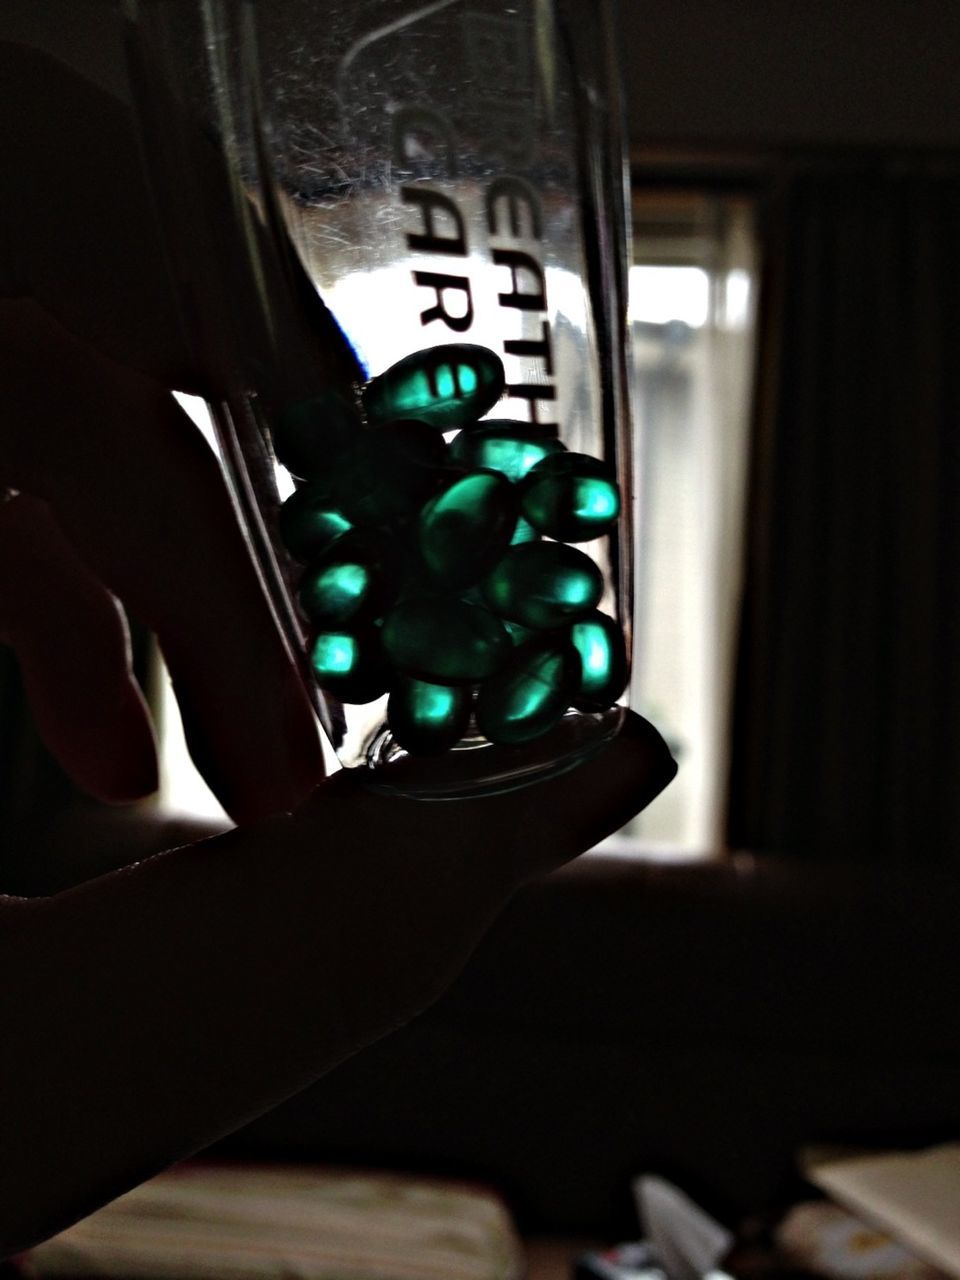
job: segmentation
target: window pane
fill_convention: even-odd
[[[754,336],[753,314],[756,268],[751,206],[742,200],[681,196],[674,207],[661,195],[635,199],[634,264],[630,273],[629,317],[634,346],[634,417],[638,455],[637,616],[633,686],[634,705],[661,730],[677,756],[680,771],[671,786],[612,842],[612,847],[651,853],[709,853],[719,847],[727,757],[726,746],[740,572],[742,521]]]

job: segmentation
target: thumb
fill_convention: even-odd
[[[341,952],[350,952],[350,980],[364,998],[344,1002],[354,1020],[350,1036],[358,1046],[423,1009],[450,984],[502,907],[523,883],[563,865],[615,830],[652,801],[674,776],[677,768],[658,732],[642,718],[628,713],[620,734],[570,771],[515,790],[463,800],[419,800],[371,789],[362,770],[343,771],[325,780],[284,825],[284,840],[320,851],[317,871],[324,879],[324,899],[341,935]]]

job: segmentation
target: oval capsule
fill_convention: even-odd
[[[450,444],[451,457],[454,461],[468,468],[484,468],[499,471],[515,483],[523,479],[534,466],[550,455],[564,451],[562,443],[541,425],[510,420],[488,420],[462,430]]]
[[[310,651],[310,663],[315,678],[321,687],[345,703],[364,704],[375,700],[387,692],[390,680],[389,668],[384,660],[377,631],[372,628],[339,628],[321,631],[314,636]]]
[[[306,484],[288,497],[281,506],[278,515],[278,527],[281,539],[289,552],[298,560],[305,562],[324,551],[342,534],[348,531],[352,526],[344,516],[333,508],[328,484]]]
[[[393,608],[384,621],[383,646],[387,657],[401,673],[432,683],[459,684],[484,680],[501,666],[511,648],[510,640],[502,624],[488,610],[461,600],[433,597],[422,597],[403,601]]]
[[[600,461],[587,455],[570,452],[548,456],[536,464],[525,477],[521,493],[521,507],[524,517],[535,527],[550,537],[566,542],[588,541],[608,533],[618,519],[620,511],[620,492],[610,468]]]
[[[340,456],[330,482],[331,494],[337,509],[355,524],[381,527],[411,515],[435,492],[442,477],[447,459],[447,447],[441,435],[419,420],[395,421],[360,433],[350,448]]]
[[[442,685],[401,676],[396,678],[387,703],[387,720],[392,733],[397,742],[412,755],[436,755],[452,748],[468,730],[473,696],[469,687]]]
[[[370,530],[353,529],[340,536],[325,552],[310,563],[301,578],[297,597],[303,611],[318,627],[326,629],[373,618],[379,615],[396,594],[398,557],[395,548],[386,537]]]
[[[598,611],[574,623],[570,629],[570,640],[580,656],[581,670],[579,688],[573,701],[576,708],[587,711],[600,711],[612,706],[623,691],[627,680],[627,657],[622,631],[613,618]]]
[[[603,593],[603,576],[597,565],[583,552],[561,543],[537,542],[512,546],[482,583],[484,597],[492,610],[503,617],[538,630],[553,629],[584,616],[595,609]]]
[[[493,471],[475,471],[455,481],[441,493],[429,500],[420,513],[418,524],[418,544],[423,561],[441,583],[451,589],[465,587],[478,581],[495,565],[511,541],[516,526],[518,501],[516,489],[505,476]]]
[[[278,460],[295,476],[302,479],[321,478],[331,471],[341,451],[361,429],[357,413],[335,392],[323,392],[314,397],[289,406],[279,417],[272,431],[274,451]]]
[[[441,431],[451,430],[482,417],[502,396],[505,384],[503,364],[495,353],[484,347],[471,344],[445,344],[412,353],[369,382],[363,390],[362,398],[370,423],[376,423],[401,418],[416,418]]]
[[[561,718],[569,706],[579,681],[579,657],[573,646],[563,640],[541,637],[518,648],[507,665],[480,687],[476,704],[477,726],[482,734],[492,742],[505,745],[517,744],[533,740],[548,732]]]

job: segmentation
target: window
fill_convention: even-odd
[[[706,853],[719,848],[727,757],[726,746],[738,606],[756,289],[756,255],[750,203],[742,199],[642,194],[634,199],[634,263],[630,275],[629,316],[634,352],[634,413],[639,479],[633,704],[663,732],[679,762],[678,776],[669,788],[615,839],[610,846],[649,854]]]
[[[181,718],[168,673],[158,654],[156,691],[154,698],[158,723],[160,778],[160,803],[169,812],[226,822],[224,810],[192,763],[185,742]],[[193,420],[212,448],[220,456],[212,421],[205,403],[201,398],[175,393],[176,400]]]

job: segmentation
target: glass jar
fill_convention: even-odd
[[[190,334],[210,377],[210,404],[234,492],[278,615],[341,763],[368,770],[371,782],[423,797],[450,797],[517,785],[571,765],[618,732],[625,715],[631,635],[633,486],[625,352],[626,219],[613,16],[609,0],[438,0],[424,5],[395,0],[126,0],[131,68],[148,164]]]

